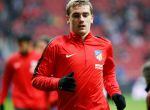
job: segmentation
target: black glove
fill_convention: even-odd
[[[124,110],[124,109],[126,106],[126,104],[124,96],[123,96],[119,94],[114,94],[112,97],[113,102],[114,101],[117,108],[117,110]]]
[[[59,84],[58,82],[58,86],[59,90],[63,90],[71,92],[74,92],[75,90],[76,85],[75,81],[74,77],[73,79],[74,74],[73,72],[69,74],[60,79]]]
[[[145,90],[147,93],[150,89],[150,84],[147,84],[146,88],[145,89]]]
[[[0,106],[0,110],[4,110],[4,105],[2,103]]]

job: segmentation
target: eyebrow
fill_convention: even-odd
[[[89,14],[89,12],[84,12],[82,13],[78,12],[74,12],[73,14],[72,12],[72,16],[74,14]]]
[[[72,15],[75,14],[81,14],[77,12],[73,12],[75,13],[72,13]]]

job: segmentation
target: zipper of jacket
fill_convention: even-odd
[[[84,49],[84,61],[86,67],[86,52],[85,43],[86,42],[82,41]]]

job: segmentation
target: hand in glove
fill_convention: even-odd
[[[113,102],[114,101],[117,108],[117,110],[124,110],[124,109],[126,106],[126,104],[124,96],[123,96],[119,94],[114,94],[112,97]]]
[[[73,76],[74,76],[74,73],[73,72],[69,74],[60,79],[59,84],[58,82],[58,86],[59,90],[69,91],[70,92],[74,92],[75,90],[76,85],[75,80]]]

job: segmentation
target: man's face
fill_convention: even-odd
[[[90,7],[87,5],[80,5],[82,6],[76,5],[78,6],[72,7],[70,9],[70,15],[68,17],[68,22],[70,25],[70,31],[78,35],[82,36],[87,35],[90,31],[91,23],[93,23],[93,17],[90,11]]]
[[[37,41],[35,49],[38,53],[42,53],[47,45],[48,43],[44,41],[40,40],[42,41],[38,40],[40,41]]]
[[[29,54],[28,53],[31,47],[31,42],[23,41],[21,42],[19,42],[19,52],[23,55]]]

